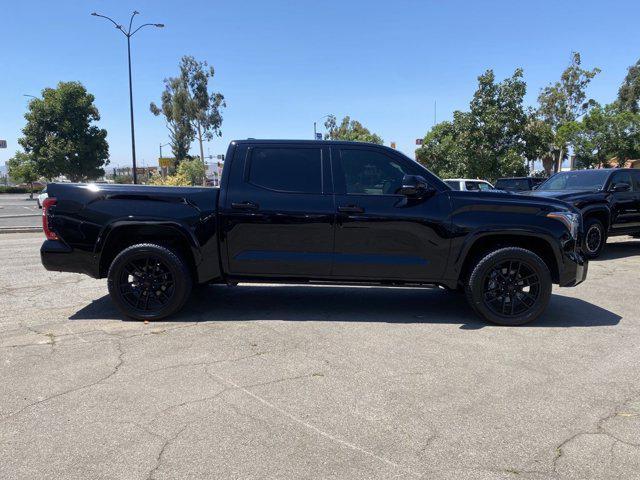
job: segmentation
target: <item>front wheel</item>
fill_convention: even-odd
[[[548,267],[538,255],[526,249],[514,247],[508,247],[491,252],[482,258],[473,269],[465,289],[468,302],[479,315],[489,322],[501,325],[522,325],[537,319],[545,310],[550,299],[552,284],[551,277]]]
[[[111,298],[115,304],[126,316],[141,320],[158,320],[178,311],[185,303],[191,291],[192,281],[189,269],[184,261],[173,251],[165,247],[153,244],[138,244],[129,247],[118,254],[111,264],[108,274],[108,287]]]
[[[584,226],[585,233],[584,248],[586,256],[590,259],[595,259],[601,254],[606,242],[606,235],[604,227],[601,221],[595,218],[590,218],[585,221],[585,228]]]

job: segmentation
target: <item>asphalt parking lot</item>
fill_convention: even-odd
[[[37,206],[35,194],[33,199],[29,199],[29,194],[2,194],[0,197],[0,232],[4,229],[9,228],[30,227],[28,228],[40,227],[42,223],[41,216],[41,211]]]
[[[640,241],[624,237],[609,244],[602,260],[591,262],[587,283],[572,289],[556,289],[548,311],[535,325],[514,328],[489,326],[477,320],[461,296],[438,290],[245,285],[206,287],[196,292],[184,312],[168,321],[147,324],[122,319],[107,297],[106,282],[79,275],[47,272],[40,266],[38,250],[43,234],[8,234],[0,236],[0,477],[11,479],[57,478],[92,479],[312,479],[424,478],[436,479],[638,479],[640,459]]]

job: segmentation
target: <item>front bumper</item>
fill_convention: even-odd
[[[92,277],[98,278],[98,267],[96,259],[92,253],[79,250],[73,249],[64,242],[57,240],[45,240],[41,247],[40,251],[41,261],[46,270],[87,274]]]
[[[564,287],[570,287],[575,286],[581,283],[586,279],[588,268],[588,261],[581,251],[577,250],[576,251],[564,253],[562,265],[559,274],[559,286]]]

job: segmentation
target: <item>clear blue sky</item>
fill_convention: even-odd
[[[399,149],[413,156],[415,138],[422,137],[433,123],[435,99],[438,121],[450,118],[455,109],[466,109],[476,84],[476,77],[487,68],[493,68],[499,80],[511,74],[516,67],[523,67],[528,87],[527,102],[534,103],[540,88],[557,79],[575,49],[582,54],[584,67],[598,66],[603,70],[590,87],[589,94],[601,103],[613,100],[628,67],[640,57],[638,34],[640,3],[636,0],[614,1],[485,1],[331,0],[314,2],[299,0],[116,1],[94,0],[6,0],[0,30],[0,139],[7,139],[10,148],[0,151],[0,166],[16,151],[28,99],[23,94],[38,95],[42,88],[55,85],[60,80],[80,80],[94,95],[102,117],[100,125],[107,129],[112,164],[123,165],[130,163],[130,147],[125,38],[106,21],[89,16],[94,10],[124,21],[134,8],[142,12],[137,21],[166,23],[164,30],[145,29],[133,39],[134,95],[139,163],[156,164],[159,143],[168,141],[165,123],[149,113],[149,102],[159,100],[165,77],[176,74],[179,57],[188,53],[215,66],[217,74],[212,87],[225,95],[228,105],[224,112],[223,135],[204,148],[212,154],[225,152],[228,141],[237,138],[312,138],[314,121],[329,113],[352,116],[383,137],[386,144],[396,140]]]

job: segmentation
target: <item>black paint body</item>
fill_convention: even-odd
[[[572,205],[580,211],[585,218],[594,215],[602,220],[608,236],[625,235],[640,235],[640,169],[622,169],[604,169],[610,173],[600,189],[592,190],[535,190],[528,192],[522,192],[523,195],[528,195],[540,198],[552,198],[561,200]],[[613,191],[614,176],[626,172],[630,175],[631,182],[629,191]],[[581,171],[574,171],[579,176]]]
[[[49,211],[50,225],[61,240],[46,240],[41,249],[42,261],[47,269],[85,273],[97,278],[105,276],[118,247],[160,239],[180,242],[182,255],[188,256],[198,282],[276,281],[287,282],[320,281],[394,284],[434,284],[456,288],[462,279],[466,261],[478,246],[490,242],[526,245],[530,242],[547,252],[555,283],[569,287],[585,280],[587,265],[581,252],[579,239],[572,238],[563,222],[547,217],[546,213],[574,211],[573,207],[559,200],[521,196],[499,192],[473,192],[453,191],[429,171],[393,149],[382,146],[347,142],[249,140],[232,142],[227,153],[220,188],[164,187],[115,185],[49,184],[48,193],[58,201]],[[313,194],[280,192],[251,184],[247,174],[253,148],[265,147],[320,149],[322,176],[322,191]],[[424,177],[431,193],[420,199],[397,194],[347,194],[338,157],[349,149],[370,150],[389,157],[410,171]]]

